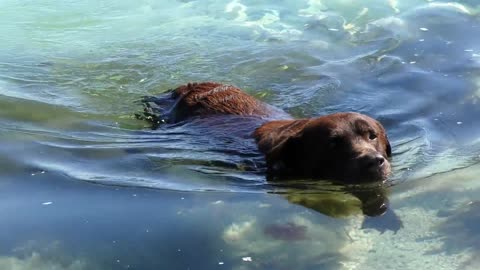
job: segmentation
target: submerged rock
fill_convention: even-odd
[[[289,222],[285,224],[271,224],[266,226],[264,230],[265,234],[277,240],[292,241],[297,241],[306,239],[307,227],[303,225],[299,225]]]

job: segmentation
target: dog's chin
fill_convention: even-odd
[[[390,174],[390,168],[385,166],[381,166],[383,167],[378,168],[375,170],[366,172],[362,175],[361,176],[359,180],[362,182],[385,182]],[[363,181],[361,180],[364,179]]]
[[[386,182],[390,174],[390,166],[386,164],[385,165],[387,166],[383,166],[372,170],[373,169],[365,170],[356,170],[349,174],[344,176],[344,179],[339,179],[344,182],[354,184],[370,183],[381,182]]]
[[[364,183],[381,182],[385,182],[388,178],[388,174],[386,173],[380,172],[378,173],[372,174],[368,174],[359,178],[359,182]]]

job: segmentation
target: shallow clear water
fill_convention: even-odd
[[[475,1],[350,1],[197,1],[4,1],[0,2],[0,92],[0,215],[0,269],[379,269],[480,269],[479,253],[480,176],[480,4]],[[360,111],[378,119],[386,126],[394,151],[392,185],[376,195],[390,199],[390,208],[404,225],[399,229],[390,219],[362,216],[357,196],[323,183],[314,195],[284,189],[267,182],[259,168],[263,162],[251,139],[223,134],[220,127],[205,128],[192,123],[152,131],[133,115],[141,110],[141,96],[158,94],[185,82],[211,80],[234,84],[255,96],[300,118],[340,111]],[[241,125],[247,131],[254,127]]]

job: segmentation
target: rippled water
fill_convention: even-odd
[[[0,268],[11,269],[354,269],[479,269],[480,230],[474,225],[479,222],[480,100],[480,4],[473,0],[457,2],[409,0],[333,1],[171,1],[5,1],[0,2],[0,92],[0,211],[4,220],[0,226]],[[297,190],[291,192],[266,181],[262,171],[263,161],[250,137],[224,134],[221,121],[206,127],[194,122],[151,130],[133,115],[141,110],[140,97],[158,94],[188,81],[215,80],[236,85],[260,99],[301,118],[341,111],[358,111],[377,118],[386,126],[393,148],[393,187],[374,192],[374,198],[388,199],[396,219],[362,216],[362,195],[322,183],[313,197]],[[240,125],[246,135],[254,126]]]

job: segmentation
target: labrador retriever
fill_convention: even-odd
[[[252,135],[256,142],[260,151],[265,157],[268,175],[277,178],[317,178],[328,179],[345,183],[359,183],[386,180],[391,170],[389,159],[391,155],[391,147],[384,127],[377,121],[368,116],[353,112],[344,112],[304,119],[294,119],[286,113],[257,99],[234,86],[213,82],[202,82],[183,85],[171,90],[169,95],[155,101],[159,106],[169,104],[168,109],[162,112],[162,121],[173,123],[184,121],[194,117],[206,117],[210,115],[236,115],[262,118],[266,120],[259,127],[252,131]]]

